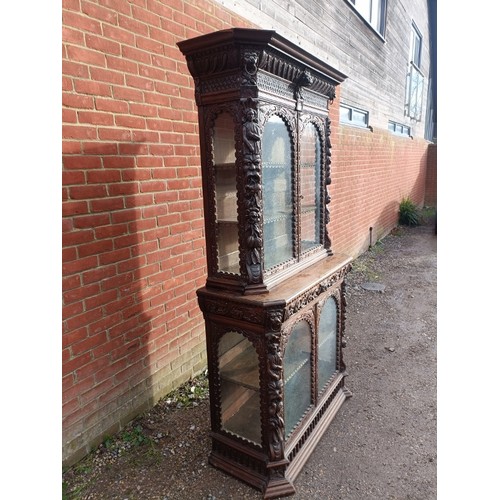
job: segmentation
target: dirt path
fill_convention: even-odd
[[[345,405],[322,439],[297,482],[298,498],[325,498],[340,499],[387,499],[430,500],[436,498],[436,344],[437,274],[436,239],[432,227],[422,227],[398,230],[401,234],[389,236],[356,261],[353,272],[348,276],[347,317],[347,345],[345,357],[349,375],[346,383],[354,395]],[[363,289],[367,283],[386,285],[383,292]]]
[[[346,363],[349,375],[346,384],[354,394],[342,407],[297,479],[295,500],[325,499],[332,500],[431,500],[436,498],[436,346],[437,270],[436,239],[432,225],[413,228],[399,228],[355,261],[354,267],[347,279]],[[111,441],[63,475],[67,499],[216,500],[261,499],[259,492],[209,466],[206,460],[210,449],[208,400],[196,399],[196,406],[188,408],[165,401],[134,422],[129,431],[118,440]]]

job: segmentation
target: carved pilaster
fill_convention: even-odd
[[[248,277],[248,284],[255,284],[262,283],[262,253],[263,241],[262,226],[263,222],[262,211],[262,189],[261,166],[261,138],[262,132],[258,120],[257,104],[251,99],[242,100],[242,118],[243,122],[242,135],[244,190],[244,214],[245,267]]]
[[[269,454],[271,461],[278,461],[284,459],[284,421],[283,416],[284,412],[283,405],[283,358],[280,345],[281,337],[279,330],[266,333],[267,349],[267,374],[268,382],[267,387],[268,409],[268,434]]]
[[[330,204],[331,199],[328,186],[331,186],[331,140],[330,136],[331,132],[331,120],[326,117],[325,124],[325,174],[325,184],[324,223],[322,227],[324,227],[324,246],[331,254],[331,241],[328,232],[328,225],[330,221],[329,202]]]
[[[340,294],[340,317],[339,319],[340,323],[339,327],[340,337],[340,349],[337,350],[339,354],[338,364],[338,368],[341,372],[346,370],[346,366],[343,359],[343,352],[344,340],[343,338],[345,329],[346,311],[346,285],[344,280],[341,285]],[[349,266],[349,270],[350,268],[353,266]]]

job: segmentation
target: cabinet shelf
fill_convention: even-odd
[[[217,224],[224,224],[231,225],[235,225],[238,223],[237,219],[225,218],[223,219],[219,219],[217,220]]]
[[[216,169],[227,169],[227,170],[236,168],[235,167],[235,164],[230,162],[228,163],[216,163],[215,166]]]
[[[308,357],[304,359],[296,362],[293,367],[292,371],[285,380],[285,385],[291,381],[294,376],[298,374],[303,367],[310,361]],[[307,353],[303,353],[307,356],[309,356],[309,354]]]
[[[290,213],[275,213],[274,214],[270,214],[270,215],[265,217],[264,222],[265,225],[283,221],[287,220],[291,220],[292,216]]]
[[[245,399],[244,402],[238,401],[238,403],[231,406],[235,411],[230,415],[223,415],[223,419],[224,423],[223,428],[227,431],[257,444],[261,444],[261,429],[259,424],[260,420],[260,401],[259,392],[247,391],[241,395]]]
[[[320,349],[321,350],[324,345],[332,341],[333,340],[335,340],[335,334],[336,333],[332,332],[324,338],[322,342],[318,344],[318,351],[321,355]]]
[[[240,351],[236,345],[232,350],[225,354],[225,359],[221,358],[220,369],[221,379],[226,380],[255,391],[259,390],[259,372],[258,359],[254,349],[251,345]]]
[[[301,208],[301,214],[315,212],[317,208],[316,205],[302,205]]]
[[[282,164],[278,164],[268,163],[264,162],[262,165],[262,168],[267,169],[284,169],[288,167],[289,169],[289,165]]]

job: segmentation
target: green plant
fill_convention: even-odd
[[[123,431],[121,438],[125,443],[129,443],[132,447],[136,447],[144,444],[148,444],[151,440],[144,434],[142,426],[137,425],[131,429]]]
[[[409,226],[415,226],[419,225],[419,210],[416,204],[413,203],[409,197],[405,197],[401,202],[399,208],[399,224]]]
[[[204,372],[195,378],[191,379],[187,382],[171,392],[163,399],[167,405],[167,406],[180,408],[196,406],[198,402],[208,398],[209,393],[208,376],[208,372],[206,369]]]

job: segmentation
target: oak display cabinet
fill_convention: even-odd
[[[271,30],[233,28],[178,42],[195,83],[195,97],[198,108],[207,258],[207,284],[196,292],[205,319],[209,375],[212,448],[209,463],[261,490],[265,499],[294,494],[294,480],[345,399],[351,394],[344,384],[346,371],[343,359],[345,312],[345,277],[351,266],[351,258],[333,253],[327,230],[331,156],[329,108],[337,86],[347,77]]]

